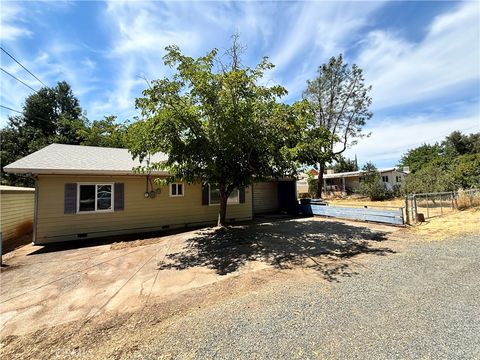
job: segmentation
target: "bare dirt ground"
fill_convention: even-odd
[[[211,228],[144,240],[87,246],[81,248],[67,247],[46,248],[25,246],[7,255],[4,262],[9,265],[2,269],[0,297],[0,328],[1,354],[7,358],[130,358],[142,347],[161,338],[169,326],[201,310],[218,307],[222,304],[291,284],[300,288],[312,283],[332,284],[369,271],[370,267],[384,258],[402,256],[411,245],[429,239],[440,239],[443,233],[480,233],[478,226],[463,226],[467,223],[479,225],[479,210],[469,210],[431,221],[417,228],[404,228],[319,218],[280,220],[233,227],[221,230]],[[176,357],[165,351],[160,358]]]

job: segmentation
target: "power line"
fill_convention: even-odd
[[[24,114],[23,112],[3,105],[0,105],[1,108],[4,108],[10,111],[18,113],[23,115]],[[29,117],[33,118],[37,120],[42,121],[49,123],[52,123],[52,121],[48,120],[47,119],[38,117],[39,116],[30,115]]]
[[[32,88],[32,87],[27,84],[10,73],[2,68],[0,68],[0,70],[1,70],[13,78],[21,83],[35,92],[36,92],[38,91]]]
[[[13,112],[14,112],[18,113],[23,114],[22,112],[11,108],[3,105],[0,105],[0,107],[4,108]]]
[[[43,85],[46,87],[49,87],[35,75],[23,65],[14,57],[2,47],[0,45],[0,49],[12,59],[25,70],[37,80]]]

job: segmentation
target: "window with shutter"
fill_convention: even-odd
[[[124,184],[122,183],[115,183],[114,186],[114,211],[123,211],[125,206],[124,201]]]
[[[76,213],[77,195],[77,184],[75,183],[67,183],[66,185],[65,183],[64,198],[64,212],[65,214],[69,214]]]
[[[77,193],[78,193],[77,206],[77,210],[79,213],[92,212],[106,212],[113,211],[113,194],[114,188],[113,184],[93,184],[79,183]]]
[[[209,204],[212,205],[219,205],[220,203],[220,191],[218,185],[209,185]],[[239,191],[238,189],[234,189],[231,193],[227,200],[227,204],[237,204],[240,202],[239,199],[240,198]]]
[[[204,185],[202,188],[202,205],[204,206],[209,205],[209,187],[208,185]]]
[[[241,203],[245,203],[245,188],[240,188],[239,191],[239,202]]]

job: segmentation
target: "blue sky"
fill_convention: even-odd
[[[289,93],[284,102],[292,102],[300,98],[307,79],[313,78],[318,66],[339,53],[343,53],[349,63],[356,63],[364,70],[367,83],[373,86],[372,94],[374,116],[366,128],[373,134],[346,151],[348,157],[357,154],[360,164],[372,159],[379,167],[395,165],[402,153],[425,142],[436,142],[456,128],[468,132],[480,131],[480,2],[397,2],[219,2],[124,2],[118,1],[96,2],[11,2],[1,1],[1,44],[44,82],[53,86],[58,81],[66,79],[71,85],[90,121],[113,113],[122,121],[135,116],[134,100],[146,86],[140,75],[150,79],[160,78],[170,74],[162,60],[165,46],[177,43],[186,54],[196,57],[215,47],[221,50],[228,47],[231,34],[238,32],[246,48],[245,63],[253,65],[266,55],[277,66],[268,75],[268,82],[285,85]],[[21,110],[23,101],[31,90],[1,73],[1,105]],[[2,53],[1,66],[36,89],[41,86],[38,82]],[[4,127],[9,112],[1,109],[0,124]]]

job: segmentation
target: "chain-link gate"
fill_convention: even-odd
[[[453,212],[455,209],[462,208],[462,205],[459,206],[459,201],[463,202],[465,200],[472,204],[480,198],[480,189],[470,189],[457,192],[453,191],[447,192],[425,193],[415,194],[409,195],[405,197],[405,215],[407,223],[412,224],[425,221],[427,219],[444,215]]]

